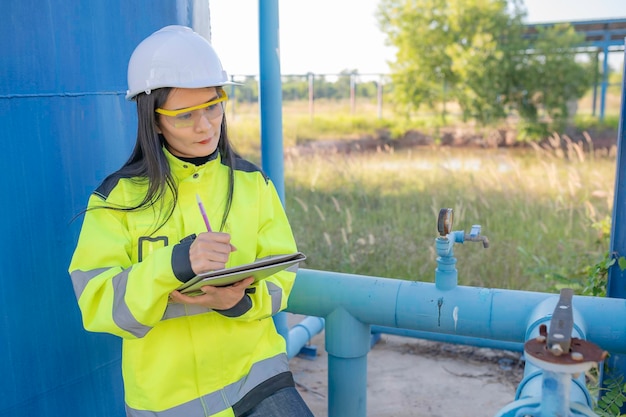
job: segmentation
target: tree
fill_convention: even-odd
[[[571,27],[558,26],[541,30],[532,38],[526,36],[523,22],[525,11],[521,0],[394,0],[381,0],[378,11],[378,18],[381,28],[388,35],[388,42],[397,48],[396,61],[390,64],[394,89],[394,99],[399,109],[409,115],[424,105],[435,111],[447,101],[455,101],[460,106],[464,120],[473,119],[484,125],[492,123],[506,116],[512,108],[531,123],[539,123],[539,109],[544,109],[555,125],[560,127],[567,116],[567,101],[582,96],[588,84],[588,71],[576,61],[574,46],[581,40]]]
[[[388,35],[389,43],[397,47],[396,61],[390,64],[392,82],[394,86],[395,102],[402,107],[406,114],[416,111],[424,104],[433,109],[443,100],[444,83],[454,84],[450,58],[440,48],[454,43],[454,36],[450,30],[447,17],[447,0],[383,0],[379,8],[379,20],[382,30]]]
[[[235,100],[237,102],[254,102],[258,100],[258,82],[254,76],[245,76],[245,80],[236,86],[231,86],[227,90],[231,100]]]
[[[571,25],[564,24],[548,28],[539,28],[536,39],[532,40],[527,53],[529,57],[525,70],[526,78],[524,84],[530,93],[526,101],[515,103],[521,114],[530,122],[536,122],[538,109],[543,108],[547,117],[551,122],[552,129],[557,130],[563,129],[569,115],[568,102],[581,97],[592,83],[593,69],[591,62],[586,64],[577,62],[577,53],[573,45],[579,44],[582,40],[582,35],[576,33]]]
[[[284,100],[302,100],[307,99],[308,95],[308,78],[301,76],[291,75],[283,78],[282,84],[282,94]]]

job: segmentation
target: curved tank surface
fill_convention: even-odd
[[[0,417],[31,416],[124,416],[123,393],[120,368],[121,352],[119,339],[109,335],[89,333],[84,330],[67,269],[82,222],[81,212],[90,194],[104,177],[119,167],[128,156],[134,143],[136,115],[134,103],[125,100],[127,62],[135,46],[149,34],[168,24],[193,25],[194,6],[201,2],[173,0],[103,1],[57,0],[43,2],[28,0],[6,2],[0,15],[0,23],[9,35],[0,37],[0,115],[4,156],[2,164],[4,177],[0,184],[2,221],[0,227],[2,237],[0,295],[0,365],[3,377],[0,381]]]

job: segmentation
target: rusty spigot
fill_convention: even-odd
[[[471,229],[469,234],[465,234],[464,239],[465,241],[478,242],[482,242],[483,246],[485,249],[489,247],[489,242],[487,237],[485,236],[480,235],[481,231],[481,226],[479,225],[473,225]]]

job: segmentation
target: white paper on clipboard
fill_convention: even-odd
[[[194,295],[201,294],[200,288],[207,285],[214,286],[226,286],[234,283],[251,276],[255,277],[255,282],[266,278],[305,260],[306,256],[302,252],[297,252],[292,254],[272,256],[252,263],[205,273],[196,276],[177,289],[182,293],[188,295]]]

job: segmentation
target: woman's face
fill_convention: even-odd
[[[201,157],[209,155],[214,152],[218,145],[221,131],[221,125],[223,117],[223,103],[222,102],[204,108],[194,109],[177,114],[175,116],[158,114],[158,130],[165,138],[167,148],[173,155],[183,157]],[[190,108],[210,102],[219,98],[218,91],[215,87],[193,89],[173,88],[164,104],[159,110],[174,111]]]

